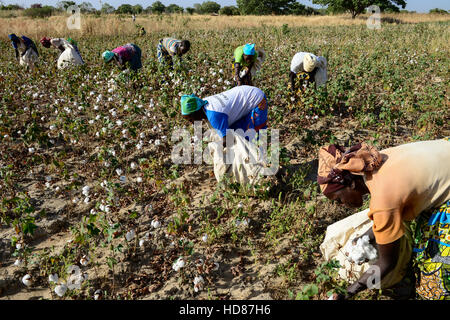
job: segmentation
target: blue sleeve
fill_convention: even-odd
[[[226,136],[226,131],[229,127],[228,126],[228,117],[229,116],[224,113],[209,110],[205,110],[206,114],[207,117],[211,125],[214,129],[218,130],[221,136],[222,137]]]

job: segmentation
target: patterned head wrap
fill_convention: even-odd
[[[303,69],[307,72],[311,72],[315,69],[318,64],[318,62],[317,57],[314,56],[310,54],[306,54],[304,57],[303,62]]]
[[[51,44],[50,39],[51,41],[51,39],[47,37],[42,37],[44,38],[41,38],[40,42],[45,48],[49,48]]]
[[[326,195],[350,185],[355,175],[363,175],[367,172],[371,172],[378,169],[382,164],[383,160],[381,155],[376,148],[363,142],[356,145],[347,150],[337,145],[331,145],[326,147],[322,147],[319,151],[319,161],[318,176],[317,180],[323,193]]]

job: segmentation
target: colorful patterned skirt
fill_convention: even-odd
[[[414,234],[415,242],[413,252],[415,252],[415,259],[414,263],[416,267],[418,275],[417,274],[416,292],[421,298],[429,300],[450,300],[450,200],[438,208],[421,214],[417,220],[416,230]]]

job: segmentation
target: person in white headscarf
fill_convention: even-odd
[[[326,84],[327,80],[327,61],[324,57],[315,55],[311,53],[305,52],[297,52],[294,56],[291,62],[290,71],[290,80],[291,88],[295,93],[296,79],[299,79],[300,83],[300,86],[306,86],[310,83],[315,83],[315,86],[318,87]]]

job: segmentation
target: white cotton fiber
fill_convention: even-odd
[[[368,236],[363,236],[357,240],[357,242],[354,246],[352,243],[353,239],[350,239],[344,247],[344,251],[349,261],[361,264],[368,260],[368,261],[373,260],[377,258],[377,250],[370,244]]]

